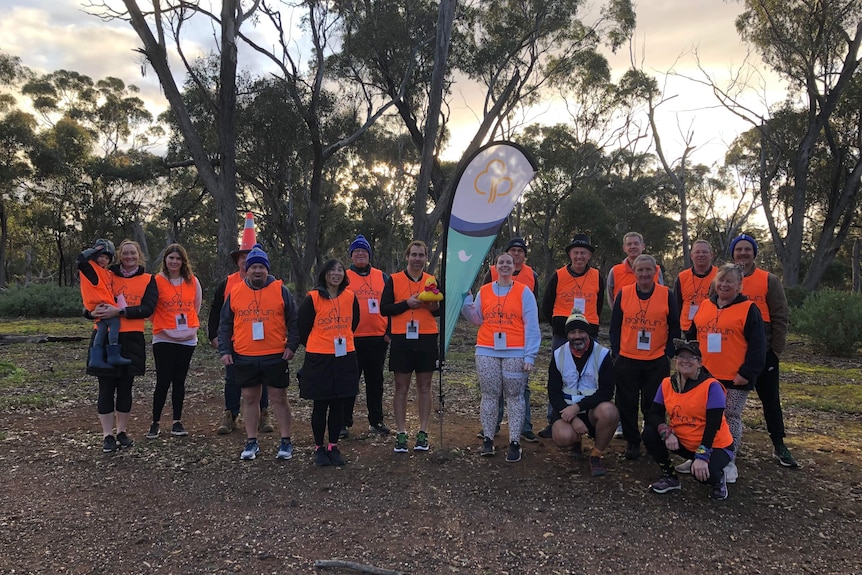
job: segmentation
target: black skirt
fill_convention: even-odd
[[[360,375],[355,351],[349,352],[344,356],[340,357],[330,354],[306,353],[303,365],[297,375],[300,389],[300,397],[304,399],[321,400],[350,397],[356,396],[359,391],[359,383]]]

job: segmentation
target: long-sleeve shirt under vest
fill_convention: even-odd
[[[418,279],[411,277],[407,270],[402,270],[387,278],[380,302],[381,314],[393,318],[392,329],[394,335],[404,335],[394,328],[395,317],[411,312],[411,310],[405,298],[395,302],[394,280],[395,276],[402,275],[406,277],[411,286],[410,292],[414,295],[417,295],[424,290],[425,284],[427,274],[423,273]],[[439,317],[443,309],[442,303],[436,310],[431,310],[423,308],[416,310],[418,316],[428,314],[433,317]],[[425,333],[422,329],[420,325],[420,333]]]
[[[644,330],[652,332],[650,338],[654,337],[659,338],[666,337],[664,354],[671,358],[674,353],[673,339],[680,337],[681,333],[679,319],[679,313],[673,293],[664,286],[656,284],[650,292],[646,293],[640,291],[635,283],[631,288],[631,292],[624,288],[615,298],[609,331],[611,346],[614,356],[621,355],[636,359],[642,354],[629,350],[622,349],[623,329]],[[659,309],[661,305],[666,305],[667,313],[658,318],[668,332],[659,334],[643,322],[647,319],[630,316],[624,318],[623,304],[628,305],[632,302],[622,302],[623,297],[627,294],[636,294],[639,308],[643,306],[641,302],[649,302],[656,292],[665,294],[667,302],[656,301],[656,306],[653,310]],[[646,316],[651,304],[647,303],[646,308],[639,312]],[[626,320],[632,321],[631,325],[626,325]]]
[[[299,305],[297,323],[299,334],[300,342],[308,348],[308,340],[314,328],[315,319],[317,314],[311,292],[308,294]],[[345,317],[348,313],[351,315],[350,322],[350,331],[355,333],[360,321],[360,310],[358,299],[354,294],[350,310],[344,310],[341,315]],[[340,288],[336,298],[332,298],[325,287],[317,286],[312,290],[317,292],[321,298],[328,300],[334,300],[344,292],[347,287]]]
[[[587,318],[591,325],[598,327],[605,298],[606,283],[600,272],[587,265],[583,272],[579,274],[573,271],[570,266],[564,266],[550,276],[542,299],[541,308],[542,316],[551,323],[554,337],[565,337],[565,324],[577,297],[585,300],[585,304],[590,300],[594,300],[594,305],[592,309],[582,309],[581,311]],[[553,313],[562,294],[558,293],[559,283],[559,274],[564,273],[563,269],[572,280],[574,289],[565,296],[567,300],[568,314]],[[591,273],[592,269],[597,278],[597,289],[595,293],[587,294],[581,293],[586,286],[582,286],[579,291],[580,282],[586,282],[587,275]],[[572,300],[570,306],[568,300]]]
[[[613,399],[615,387],[615,377],[610,350],[590,339],[590,346],[582,356],[578,357],[573,354],[568,343],[562,345],[554,351],[549,367],[547,388],[549,402],[552,407],[552,421],[560,420],[562,410],[571,405],[578,404],[581,413],[585,413],[602,403]]]

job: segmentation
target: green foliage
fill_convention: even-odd
[[[862,296],[846,292],[830,290],[812,292],[802,305],[792,316],[794,331],[807,337],[817,350],[831,355],[846,356],[853,356],[862,343]]]
[[[33,285],[26,287],[15,287],[0,292],[0,317],[12,318],[19,317],[80,317],[83,309],[80,292],[77,288],[61,287],[53,285]]]
[[[808,289],[801,285],[797,285],[795,286],[790,286],[785,288],[785,293],[789,307],[793,310],[801,308],[808,297],[811,293]]]

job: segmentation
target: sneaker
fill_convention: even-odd
[[[639,459],[640,455],[640,445],[633,443],[629,443],[625,450],[625,458],[629,460],[635,460]]]
[[[119,432],[117,435],[117,442],[122,450],[123,449],[130,448],[134,446],[134,441],[128,436],[126,432]]]
[[[590,464],[591,476],[596,477],[603,476],[607,474],[607,469],[601,456],[590,456],[589,460]]]
[[[614,434],[613,438],[616,439],[622,439],[624,436],[621,424],[618,424],[618,425]]]
[[[117,441],[113,435],[109,435],[104,437],[103,446],[103,453],[111,453],[117,450]]]
[[[251,460],[255,459],[260,450],[258,442],[256,438],[248,439],[244,449],[241,454],[241,460]]]
[[[527,431],[522,431],[521,436],[522,439],[530,443],[538,443],[539,439],[533,431],[529,430],[525,430]]]
[[[414,448],[414,451],[429,451],[429,445],[427,432],[423,431],[418,431]]]
[[[158,422],[153,422],[149,430],[145,436],[148,439],[156,439],[159,435],[160,430],[160,426]]]
[[[230,434],[236,427],[236,419],[233,415],[230,410],[224,410],[223,415],[222,421],[217,430],[217,434]]]
[[[728,495],[728,490],[726,484],[726,478],[724,474],[723,474],[718,484],[713,486],[712,487],[709,497],[714,500],[723,500],[727,499]]]
[[[799,466],[798,462],[793,457],[786,446],[783,444],[780,446],[774,448],[773,455],[778,461],[781,466],[791,468],[798,468]]]
[[[485,436],[484,432],[485,431],[480,429],[477,433],[476,436],[477,438],[482,439],[484,440]],[[496,438],[499,433],[499,429],[498,427],[495,431],[494,436]]]
[[[337,446],[338,445],[332,445],[328,452],[329,459],[331,464],[335,466],[344,466],[346,463]]]
[[[681,488],[680,482],[678,478],[666,475],[649,486],[650,490],[659,494],[663,494],[673,490],[680,490]]]
[[[322,445],[315,448],[314,463],[317,466],[329,466],[331,463],[329,454],[326,448]]]
[[[724,478],[727,483],[736,483],[739,476],[738,469],[735,462],[731,461],[724,469]]]
[[[345,439],[349,437],[350,433],[349,434],[349,429],[344,426],[340,429],[339,434],[339,439]]]
[[[288,460],[293,457],[293,446],[290,440],[282,438],[280,442],[280,446],[276,456],[277,459]]]
[[[681,474],[691,474],[691,468],[694,460],[689,459],[678,465],[674,467],[676,471]]]
[[[188,436],[188,432],[185,429],[180,421],[175,421],[172,426],[171,433],[172,436],[183,437]]]
[[[483,445],[480,451],[480,456],[486,457],[495,455],[495,446],[492,438],[484,438]]]
[[[552,437],[552,433],[551,429],[552,429],[550,424],[549,423],[546,427],[539,431],[537,435],[542,438],[547,439],[553,438]]]
[[[369,431],[373,431],[381,435],[385,436],[390,434],[391,430],[382,422],[370,425],[369,427]]]
[[[408,447],[407,443],[408,441],[408,437],[406,432],[399,432],[396,436],[396,443],[394,448],[394,452],[399,453],[408,453]]]
[[[569,457],[578,461],[583,460],[583,456],[582,443],[579,441],[572,446],[569,453]]]
[[[522,452],[521,445],[517,442],[510,442],[506,458],[506,461],[512,463],[517,462],[521,460]]]

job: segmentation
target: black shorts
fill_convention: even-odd
[[[266,365],[236,365],[236,384],[243,388],[251,387],[262,385],[280,389],[287,388],[289,384],[288,361],[282,361],[278,363]]]
[[[590,422],[589,411],[585,413],[580,413],[576,416],[583,421],[587,428],[588,432],[588,437],[595,439],[596,430],[594,425]]]
[[[420,334],[419,339],[415,340],[407,340],[405,335],[391,335],[389,370],[398,373],[422,373],[435,371],[438,366],[439,351],[437,334]]]

